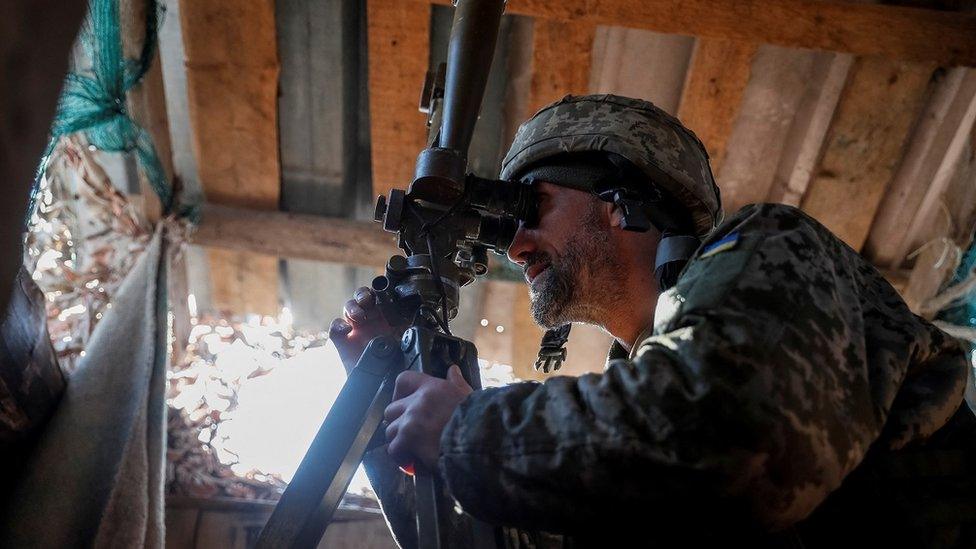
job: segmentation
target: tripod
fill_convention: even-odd
[[[406,254],[391,257],[384,273],[372,282],[379,309],[391,327],[409,325],[399,342],[385,336],[372,339],[353,370],[259,538],[257,548],[313,548],[319,543],[365,451],[382,443],[380,427],[385,407],[391,402],[396,376],[407,368],[443,378],[451,364],[457,364],[467,382],[475,389],[481,388],[475,345],[452,335],[448,323],[458,312],[459,289],[488,273],[488,252],[506,253],[520,222],[533,218],[534,197],[530,188],[520,183],[485,179],[466,173],[467,154],[484,93],[505,0],[457,0],[446,65],[428,73],[420,108],[428,115],[428,147],[418,154],[414,180],[407,191],[396,189],[378,199],[374,218],[388,231],[397,233],[398,245]],[[437,476],[417,465],[414,477],[418,542],[420,549],[438,549],[444,545],[438,514],[445,493]],[[476,547],[495,547],[493,528],[471,519]]]
[[[300,466],[260,536],[258,547],[315,547],[323,535],[358,465],[380,426],[384,409],[391,399],[396,376],[407,368],[444,378],[448,365],[459,364],[465,378],[474,389],[480,389],[476,350],[472,343],[422,326],[412,326],[405,331],[400,341],[384,336],[371,340],[317,434]],[[424,470],[418,465],[414,477],[419,548],[438,548],[442,546],[438,511],[443,490],[435,474]],[[493,547],[493,532],[490,526],[475,523],[474,539],[484,542],[486,547]]]

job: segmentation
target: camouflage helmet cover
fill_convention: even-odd
[[[707,154],[700,140],[674,117],[646,101],[611,95],[589,95],[585,96],[568,96],[543,108],[530,119],[521,125],[502,164],[501,179],[516,179],[528,168],[549,157],[574,152],[612,152],[624,157],[688,208],[692,216],[698,236],[702,237],[718,224],[722,218],[720,196],[709,166]]]

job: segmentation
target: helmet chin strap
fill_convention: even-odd
[[[695,236],[680,234],[670,234],[664,232],[658,246],[655,261],[655,274],[660,292],[672,287],[676,284],[679,274],[700,245],[701,241]]]

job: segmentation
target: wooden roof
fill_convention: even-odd
[[[471,163],[490,176],[518,124],[540,106],[567,93],[617,93],[645,98],[676,114],[706,143],[727,212],[757,200],[795,204],[821,221],[886,273],[913,307],[919,310],[951,267],[943,242],[967,243],[976,220],[976,70],[976,21],[971,2],[904,2],[900,5],[802,0],[509,0]],[[409,183],[417,153],[425,145],[424,116],[416,110],[424,75],[431,62],[442,58],[450,15],[446,0],[338,0],[331,2],[251,0],[232,3],[179,0],[176,34],[164,32],[163,57],[171,135],[192,134],[192,151],[174,138],[174,158],[193,156],[177,174],[222,209],[211,209],[195,239],[209,248],[214,306],[271,313],[279,299],[277,260],[270,255],[381,266],[391,251],[378,228],[367,223],[370,198]],[[472,298],[480,307],[468,321],[484,345],[498,349],[499,360],[524,364],[538,332],[526,325],[525,300],[503,283],[489,283]],[[481,332],[475,322],[488,310],[516,330]],[[369,242],[358,255],[327,235],[331,233]],[[583,347],[599,348],[595,335]],[[281,209],[306,215],[288,217]],[[269,210],[258,217],[248,210]]]

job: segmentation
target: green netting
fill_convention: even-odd
[[[148,69],[155,53],[160,7],[155,0],[147,0],[144,42],[139,59],[124,59],[120,29],[118,0],[91,0],[88,17],[81,33],[82,45],[92,62],[91,71],[71,73],[67,76],[52,127],[50,143],[42,161],[39,173],[43,171],[47,158],[60,137],[82,131],[90,145],[105,151],[134,153],[153,190],[159,197],[165,213],[169,213],[173,205],[173,193],[148,132],[134,122],[127,111],[126,93],[139,82]]]
[[[967,296],[943,310],[938,314],[938,319],[962,327],[976,329],[976,292],[970,292]],[[955,285],[960,284],[976,275],[976,238],[973,243],[963,257],[959,267],[949,285]],[[970,342],[972,352],[976,352],[976,342]]]

